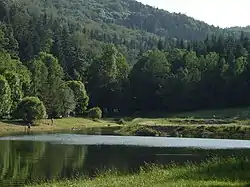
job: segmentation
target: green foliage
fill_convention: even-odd
[[[117,123],[121,125],[126,125],[126,121],[122,118],[118,120]]]
[[[79,23],[86,26],[88,28],[92,28],[97,31],[104,33],[108,33],[106,38],[109,39],[109,36],[113,36],[117,41],[128,36],[137,36],[137,32],[141,35],[146,35],[148,37],[153,34],[165,37],[183,38],[189,40],[204,39],[209,34],[217,32],[221,34],[224,30],[193,19],[183,14],[171,13],[142,4],[136,1],[131,1],[127,0],[123,1],[119,0],[114,2],[113,0],[106,0],[105,3],[94,0],[87,3],[83,0],[75,1],[63,1],[41,2],[37,0],[21,0],[20,3],[26,3],[26,7],[34,11],[38,14],[42,12],[47,12],[53,14],[54,17],[61,17],[64,19],[73,23]],[[229,33],[240,33],[240,31],[233,31]],[[42,7],[51,7],[43,10]],[[125,33],[121,31],[127,29]],[[136,38],[130,38],[133,40]],[[136,45],[137,41],[135,41]]]
[[[87,108],[89,100],[89,98],[85,89],[85,87],[83,83],[79,81],[69,81],[67,84],[69,88],[73,91],[76,102],[76,107],[75,111],[77,115],[83,115],[85,112]]]
[[[166,80],[170,75],[170,63],[169,63],[165,53],[161,51],[155,50],[157,51],[150,51],[146,53],[141,57],[133,68],[130,75],[130,83],[132,88],[132,92],[134,100],[135,108],[141,110],[146,110],[150,107],[153,109],[158,106],[161,101],[157,99],[157,95],[163,86]]]
[[[43,119],[46,117],[46,110],[42,102],[42,101],[38,100],[40,99],[36,97],[26,97],[18,104],[16,109],[14,113],[14,116],[18,119],[22,119],[24,122],[33,123],[38,120]]]
[[[0,74],[5,76],[11,89],[11,97],[12,103],[10,114],[22,97],[31,96],[38,97],[44,104],[50,117],[68,116],[72,114],[83,115],[87,107],[99,106],[104,110],[105,116],[117,116],[139,112],[143,114],[159,111],[167,111],[171,112],[206,108],[233,107],[245,105],[250,105],[249,93],[250,83],[250,42],[248,28],[241,28],[246,32],[241,32],[239,28],[223,29],[214,27],[181,14],[176,14],[146,6],[136,1],[125,0],[121,1],[108,0],[104,2],[92,0],[87,3],[82,0],[73,1],[59,0],[52,1],[24,0],[14,1],[4,0],[0,5]]]
[[[89,69],[88,84],[88,88],[90,96],[92,100],[92,105],[96,105],[97,103],[103,108],[105,108],[110,111],[114,111],[112,110],[120,107],[116,105],[121,101],[122,95],[122,90],[124,83],[127,79],[129,71],[129,68],[125,58],[116,48],[115,46],[110,44],[105,46],[102,54],[97,60],[92,63]]]
[[[147,184],[147,186],[171,186],[175,187],[179,186],[186,187],[192,186],[196,187],[201,186],[246,186],[249,184],[248,179],[248,173],[246,172],[250,166],[248,158],[240,156],[236,156],[227,158],[223,157],[214,157],[202,163],[196,164],[191,163],[183,164],[179,165],[174,163],[168,167],[155,165],[147,165],[146,167],[142,167],[139,172],[135,174],[125,175],[115,170],[109,171],[99,176],[94,180],[84,179],[86,178],[70,180],[47,183],[39,185],[30,185],[33,187],[41,187],[52,186],[61,187],[72,186],[79,187],[84,186],[88,187],[95,186],[112,186],[117,187],[125,185],[127,187],[140,186],[143,184]]]
[[[0,76],[0,118],[4,117],[5,116],[9,115],[12,104],[11,94],[11,90],[9,85],[6,79],[1,75]]]
[[[106,86],[116,80],[116,77],[118,73],[117,66],[117,54],[118,52],[114,45],[106,45],[104,49],[102,55],[91,65],[89,75],[90,73],[90,81],[94,82],[90,84],[94,84],[95,83],[94,81],[101,86],[105,87]]]
[[[57,116],[61,115],[67,117],[71,115],[69,114],[74,114],[74,112],[76,108],[76,101],[75,97],[76,97],[74,93],[69,86],[65,83],[59,88],[58,97],[58,102],[55,102],[59,105],[56,105],[55,110],[56,117]]]
[[[22,86],[21,81],[18,74],[12,71],[6,71],[4,74],[4,76],[8,82],[9,85],[11,90],[11,95],[12,105],[10,114],[11,113],[12,113],[17,106],[17,105],[22,99],[24,95],[22,90]]]
[[[42,78],[41,83],[42,83],[40,87],[41,89],[39,94],[37,95],[40,97],[44,104],[47,110],[48,115],[51,116],[57,117],[58,116],[63,115],[62,112],[63,103],[62,101],[64,97],[60,97],[61,95],[61,90],[63,83],[64,85],[63,78],[63,70],[58,61],[59,60],[52,55],[43,52],[42,51],[36,59],[39,64],[40,62],[40,70],[42,71],[41,75]],[[47,71],[42,68],[46,67]],[[42,77],[42,76],[46,75],[45,76],[47,75],[47,77]],[[33,84],[35,82],[34,78],[33,80]],[[36,76],[36,74],[33,75]]]
[[[93,119],[101,119],[102,115],[102,110],[98,107],[93,107],[95,108],[91,108],[88,112],[88,116]]]
[[[155,130],[152,128],[140,125],[133,123],[131,124],[129,124],[125,126],[118,131],[116,132],[119,134],[124,135],[141,136],[160,136],[161,133],[156,130]]]
[[[2,49],[4,46],[4,34],[2,30],[0,30],[0,48]]]
[[[44,90],[47,83],[48,74],[48,70],[44,62],[40,59],[33,59],[25,64],[27,65],[27,66],[32,74],[31,77],[31,86],[30,93],[33,95],[41,98],[44,93]]]
[[[136,136],[159,136],[160,133],[157,131],[148,127],[144,127],[143,126],[139,127],[133,131],[131,133]]]
[[[10,54],[5,51],[0,51],[0,73],[4,75],[5,71],[9,71],[17,73],[20,80],[20,84],[22,88],[22,91],[28,95],[30,86],[31,78],[31,74],[27,67],[20,61],[12,58]]]

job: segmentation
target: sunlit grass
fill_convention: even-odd
[[[67,180],[63,181],[47,183],[38,185],[30,185],[33,187],[64,187],[68,186],[75,187],[119,187],[121,186],[130,187],[134,186],[139,187],[163,187],[168,186],[173,187],[206,186],[244,186],[248,184],[250,178],[249,174],[250,168],[250,163],[248,159],[238,158],[231,158],[227,159],[216,159],[199,165],[187,164],[184,166],[180,166],[174,165],[167,167],[154,166],[143,169],[138,173],[134,174],[126,175],[121,174],[118,172],[108,172],[92,180],[84,179]]]
[[[83,118],[64,118],[62,119],[55,119],[54,121],[54,125],[51,124],[51,120],[42,120],[40,121],[38,126],[32,126],[30,130],[32,132],[49,132],[58,131],[62,130],[69,131],[73,129],[78,130],[83,130],[88,128],[101,127],[107,127],[120,126],[111,120],[94,120]],[[19,121],[3,121],[1,122],[0,123],[0,135],[2,135],[10,133],[18,133],[27,131],[25,124]]]
[[[246,107],[244,108],[229,108],[225,109],[207,110],[201,110],[197,111],[187,112],[171,115],[171,117],[180,118],[191,118],[210,119],[208,118],[224,119],[228,118],[229,119],[237,119],[241,120],[248,119],[250,118],[250,107]]]
[[[175,114],[164,114],[158,115],[160,114],[156,115],[161,117],[136,118],[131,121],[134,122],[144,125],[163,125],[167,126],[184,125],[194,126],[201,125],[216,125],[222,123],[224,124],[222,125],[233,125],[231,126],[240,125],[246,125],[246,126],[250,125],[250,107],[246,107],[248,108],[233,108],[225,109],[207,110],[203,110],[187,112]],[[214,120],[214,124],[211,124],[211,120]]]

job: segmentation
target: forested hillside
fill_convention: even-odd
[[[198,40],[203,39],[208,35],[218,32],[222,32],[222,29],[217,28],[200,21],[195,20],[182,14],[169,13],[169,12],[144,5],[134,0],[106,0],[102,1],[94,0],[74,0],[70,1],[66,0],[19,0],[20,4],[25,3],[29,12],[38,14],[44,12],[55,17],[59,16],[68,21],[83,24],[83,27],[95,29],[99,32],[103,33],[105,31],[111,32],[116,30],[118,37],[123,37],[125,33],[120,29],[128,28],[147,32],[146,34],[152,33],[164,37],[169,37],[188,40]]]
[[[245,26],[247,27],[234,27],[228,28],[229,31],[240,32],[242,31],[246,33],[250,33],[250,26]]]
[[[180,14],[171,14],[165,11],[156,9],[131,0],[109,0],[103,1],[91,0],[87,1],[81,0],[64,1],[60,0],[2,0],[0,6],[0,117],[17,117],[16,110],[22,108],[22,104],[26,102],[25,97],[38,97],[45,106],[47,113],[50,117],[85,114],[88,108],[98,106],[103,110],[105,115],[124,114],[132,114],[138,111],[146,113],[158,111],[176,111],[246,105],[250,104],[249,93],[250,95],[250,41],[245,32],[224,30],[210,26],[204,23]]]

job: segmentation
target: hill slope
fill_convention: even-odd
[[[154,111],[177,111],[223,107],[236,107],[248,105],[250,101],[248,96],[250,92],[249,76],[250,68],[250,39],[242,33],[240,38],[233,37],[230,33],[241,33],[237,31],[230,31],[213,27],[180,14],[172,14],[130,0],[116,1],[106,0],[105,2],[98,0],[85,1],[81,0],[68,1],[64,0],[1,0],[0,5],[0,73],[0,81],[4,87],[4,94],[0,95],[0,104],[9,101],[2,108],[2,116],[11,111],[23,96],[37,96],[44,102],[47,110],[51,116],[65,116],[70,112],[82,113],[85,108],[87,101],[85,86],[90,100],[89,106],[93,107],[98,106],[102,108],[105,114],[117,115],[117,111],[132,114],[136,112],[150,113]],[[75,87],[79,88],[81,94],[70,89],[75,79]],[[200,41],[184,41],[187,40],[199,40],[199,38],[207,38]],[[216,33],[209,37],[205,36],[210,33]],[[230,36],[216,35],[221,33],[226,34]],[[21,80],[22,84],[18,84]]]
[[[247,27],[234,27],[228,28],[228,30],[238,32],[242,31],[248,33],[250,33],[250,26],[245,26]]]
[[[38,13],[44,11],[55,16],[59,16],[65,19],[82,24],[86,27],[96,28],[101,30],[104,29],[116,31],[121,34],[120,30],[126,28],[139,30],[165,37],[173,37],[178,39],[193,40],[200,40],[213,33],[223,32],[223,30],[209,25],[203,22],[195,20],[194,19],[182,14],[171,13],[145,5],[134,0],[106,0],[102,1],[96,0],[70,0],[72,1],[64,0],[20,0],[17,2],[26,4],[29,12]]]

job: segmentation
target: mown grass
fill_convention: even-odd
[[[220,125],[221,126],[225,125],[228,126],[250,126],[250,107],[246,107],[248,108],[232,108],[226,109],[208,110],[204,110],[188,112],[181,113],[175,114],[161,114],[155,115],[158,117],[150,117],[142,118],[138,117],[133,119],[129,118],[129,123],[135,123],[143,125],[152,126],[200,126],[205,125],[216,126]]]
[[[139,173],[127,175],[120,174],[119,172],[108,172],[94,179],[81,179],[69,180],[54,182],[47,183],[36,185],[28,185],[27,187],[96,187],[118,187],[122,186],[129,187],[163,187],[167,186],[174,187],[207,186],[245,186],[250,185],[250,177],[249,173],[250,169],[250,161],[246,158],[239,158],[233,157],[231,158],[217,158],[207,162],[197,165],[192,164],[190,163],[183,166],[172,165],[167,167],[155,166],[149,167],[142,169]]]
[[[30,130],[32,132],[47,132],[60,131],[62,130],[67,131],[71,131],[72,129],[77,130],[83,130],[88,128],[101,127],[112,127],[119,126],[118,124],[111,120],[105,119],[107,120],[96,120],[94,121],[90,119],[82,118],[65,118],[61,119],[55,119],[54,121],[54,125],[52,125],[50,120],[42,120],[40,121],[38,126],[32,126]],[[25,124],[19,121],[0,121],[0,135],[15,133],[19,133],[26,132],[27,130]]]
[[[250,117],[250,107],[247,107],[243,108],[229,108],[225,109],[209,110],[203,110],[187,112],[177,114],[173,114],[168,117],[175,118],[184,118],[203,119],[209,119],[213,118],[218,119],[235,119],[242,120],[249,119]]]

